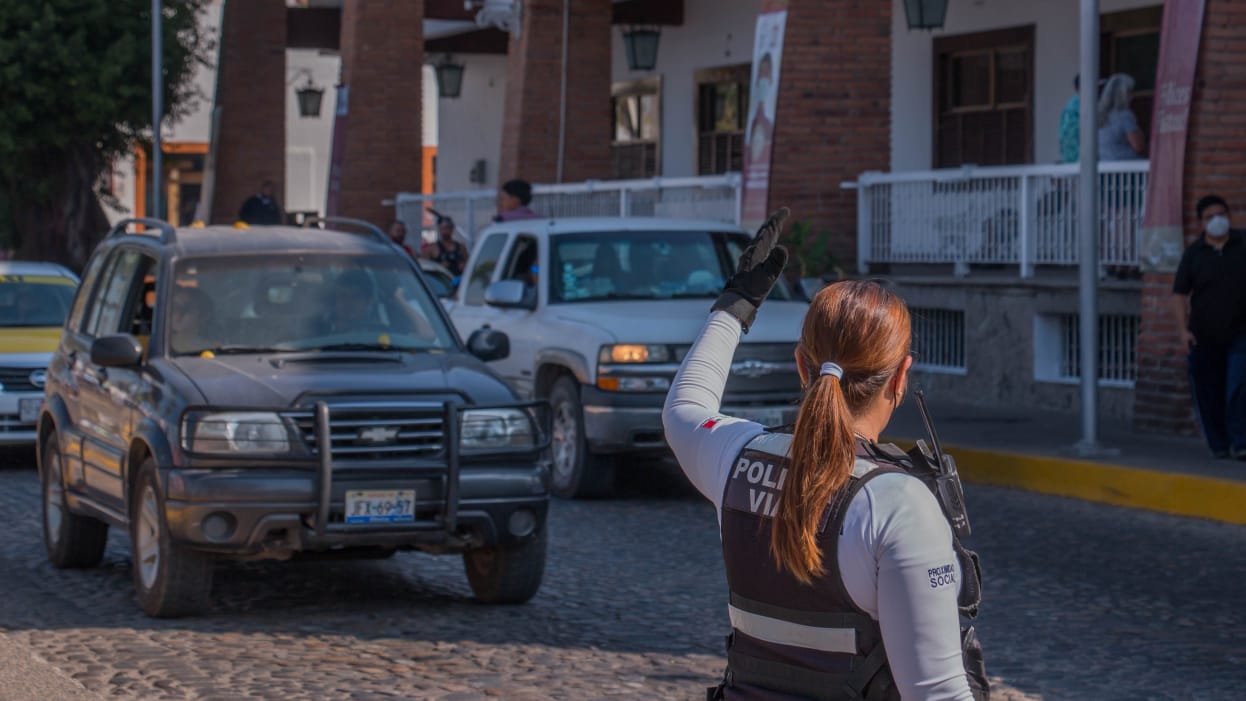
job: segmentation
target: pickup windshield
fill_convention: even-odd
[[[735,233],[683,231],[621,231],[558,235],[552,238],[550,289],[550,303],[569,303],[595,301],[694,298],[712,299],[718,295],[750,240],[746,235]],[[797,298],[781,279],[769,299],[790,300]]]
[[[230,353],[267,353],[289,351],[335,351],[353,349],[421,351],[454,347],[454,338],[408,261],[386,256],[329,254],[293,254],[262,257],[212,257],[185,259],[176,264],[172,297],[163,311],[171,354]]]

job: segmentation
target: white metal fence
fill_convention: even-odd
[[[858,190],[858,268],[863,274],[871,263],[906,263],[955,264],[958,273],[966,274],[970,264],[1018,265],[1022,277],[1032,277],[1036,265],[1075,265],[1078,261],[1078,164],[1004,167],[973,167],[915,172],[864,172],[853,186]],[[1137,240],[1144,212],[1149,163],[1145,160],[1100,163],[1099,256],[1103,268],[1132,268],[1138,264]]]
[[[737,173],[716,176],[606,181],[589,181],[570,184],[534,185],[531,208],[542,215],[561,218],[587,216],[641,216],[708,219],[739,223],[741,179]],[[460,232],[470,243],[478,232],[490,223],[496,215],[496,190],[433,194],[399,193],[395,201],[396,215],[413,232],[426,230],[434,223],[426,215],[426,209],[431,208],[444,215],[453,217]]]

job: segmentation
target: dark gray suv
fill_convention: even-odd
[[[505,357],[509,343],[502,333],[487,330],[462,343],[412,260],[372,226],[356,231],[278,227],[176,229],[152,219],[121,222],[92,256],[48,372],[45,401],[38,425],[46,550],[57,567],[90,567],[101,561],[109,526],[128,528],[137,598],[148,615],[169,616],[195,613],[208,605],[214,557],[285,559],[302,552],[331,551],[342,555],[385,556],[400,548],[462,554],[473,593],[484,602],[519,603],[536,594],[544,572],[548,494],[548,409],[540,403],[522,402],[482,362]]]

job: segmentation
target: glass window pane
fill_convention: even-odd
[[[477,258],[469,277],[465,295],[465,304],[478,306],[484,303],[484,293],[490,283],[504,244],[506,240],[506,234],[492,234],[481,244]]]
[[[1159,49],[1159,33],[1155,32],[1114,38],[1115,63],[1116,71],[1128,74],[1134,78],[1136,90],[1150,90],[1154,89]]]
[[[640,120],[638,138],[645,140],[656,140],[660,127],[659,123],[660,113],[658,106],[658,96],[654,94],[647,94],[639,96],[640,110]]]
[[[950,97],[949,104],[950,108],[985,107],[990,105],[991,91],[991,55],[987,53],[953,55],[950,60]]]
[[[1021,50],[1002,51],[997,55],[996,66],[996,104],[1010,104],[1023,103],[1027,101],[1029,89],[1028,80],[1028,52]]]

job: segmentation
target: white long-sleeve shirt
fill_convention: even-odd
[[[973,701],[963,665],[957,602],[961,573],[953,550],[951,530],[935,498],[921,481],[902,474],[885,474],[870,480],[848,505],[838,546],[837,567],[852,601],[880,624],[888,661],[903,701]],[[663,410],[664,433],[691,484],[715,505],[721,523],[722,498],[732,465],[746,444],[765,430],[760,424],[719,414],[731,362],[742,331],[739,322],[727,312],[713,313],[679,369]]]

